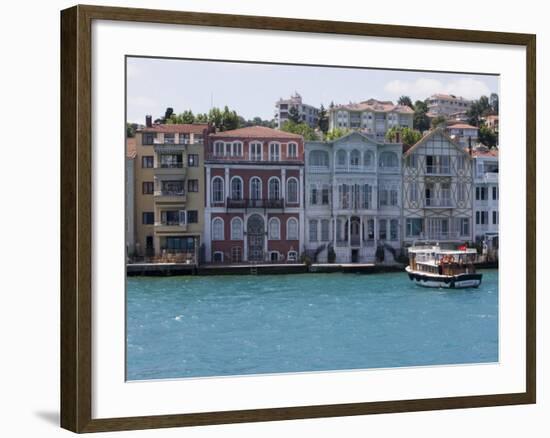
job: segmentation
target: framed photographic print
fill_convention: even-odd
[[[279,18],[85,6],[76,6],[61,12],[62,203],[61,414],[61,426],[76,433],[535,403],[535,262],[535,35]]]

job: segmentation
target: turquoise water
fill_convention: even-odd
[[[498,361],[498,270],[483,271],[483,282],[479,289],[445,290],[423,288],[412,284],[404,273],[367,275],[355,274],[311,274],[264,276],[233,276],[149,278],[129,277],[127,284],[127,380],[311,371],[491,362]]]

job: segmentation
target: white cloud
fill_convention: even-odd
[[[451,94],[464,97],[468,99],[477,99],[483,95],[489,95],[491,91],[485,83],[479,80],[472,78],[462,78],[446,82],[434,79],[424,78],[420,78],[413,81],[401,80],[393,80],[387,83],[384,88],[387,92],[391,93],[398,97],[402,95],[409,95],[413,100],[426,98],[432,94],[439,93]]]

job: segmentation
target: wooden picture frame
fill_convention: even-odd
[[[535,149],[536,129],[536,35],[524,34],[326,21],[266,17],[89,6],[76,6],[61,12],[61,337],[61,427],[76,432],[91,432],[297,419],[478,407],[535,403],[536,395],[536,155]],[[527,111],[526,141],[527,149],[526,274],[526,391],[521,393],[358,403],[186,414],[99,419],[92,419],[92,254],[92,224],[91,205],[92,201],[91,110],[92,105],[91,72],[92,67],[91,28],[92,20],[104,20],[289,31],[362,36],[516,45],[525,47],[527,87],[525,99]]]

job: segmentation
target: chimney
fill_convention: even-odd
[[[147,128],[153,127],[152,126],[152,116],[150,115],[146,115],[145,120],[146,120],[146,124],[145,122]]]

